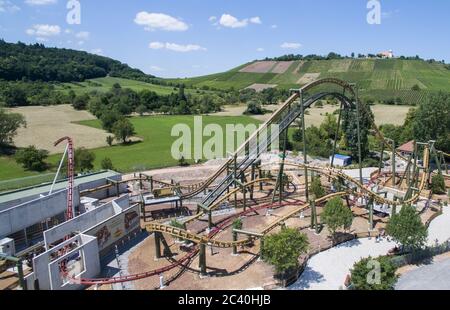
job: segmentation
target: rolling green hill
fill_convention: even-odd
[[[60,91],[67,92],[72,90],[78,95],[93,92],[91,91],[105,92],[109,91],[115,83],[120,84],[122,88],[129,88],[133,90],[138,92],[142,90],[147,90],[156,92],[159,95],[167,95],[178,92],[178,88],[172,86],[158,85],[145,82],[122,78],[112,77],[104,77],[100,78],[90,79],[83,82],[73,82],[67,83],[55,84],[55,90]],[[186,93],[194,95],[198,90],[192,89],[186,89]],[[212,91],[205,91],[208,93],[215,93]]]
[[[268,84],[275,84],[281,88],[294,88],[305,84],[312,79],[330,77],[334,77],[358,84],[362,96],[371,97],[377,100],[383,100],[400,97],[405,101],[414,103],[430,92],[443,91],[450,91],[450,70],[448,65],[436,62],[429,62],[421,60],[391,59],[334,59],[332,60],[298,60],[292,62],[284,73],[274,73],[274,66],[270,69],[260,73],[252,72],[241,72],[248,65],[244,65],[226,72],[200,77],[168,80],[172,82],[185,83],[187,87],[191,86],[203,88],[230,89],[228,88],[243,89],[255,83]],[[420,91],[410,91],[414,85],[420,86]]]

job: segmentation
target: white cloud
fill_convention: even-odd
[[[231,15],[227,14],[223,14],[221,17],[219,22],[221,26],[232,28],[237,28],[246,27],[248,24],[248,19],[244,19],[240,21],[235,17]]]
[[[165,44],[160,42],[152,42],[149,44],[149,48],[154,49],[161,49],[165,47]]]
[[[36,41],[43,42],[47,42],[48,40],[48,38],[42,37],[36,37]]]
[[[258,24],[262,24],[261,18],[257,16],[255,17],[247,18],[240,20],[233,16],[229,14],[223,14],[219,20],[219,24],[225,27],[232,28],[240,28],[248,26],[249,23]]]
[[[90,35],[90,33],[86,31],[80,31],[82,32],[78,32],[75,36],[79,39],[85,40],[89,39]]]
[[[61,31],[61,28],[57,25],[39,24],[37,24],[32,26],[32,28],[27,29],[26,32],[29,35],[40,37],[47,37],[59,35]]]
[[[153,72],[161,72],[166,70],[158,66],[152,65],[151,67],[150,65],[150,70]]]
[[[278,27],[278,25],[274,24],[272,25],[271,26],[272,29],[277,29]]]
[[[81,46],[82,44],[83,46],[85,42],[81,40],[82,41],[78,41],[77,44]]]
[[[99,55],[103,55],[103,50],[100,48],[95,48],[97,49],[93,49],[92,48],[91,53]]]
[[[255,50],[258,52],[263,52],[264,50],[264,48],[260,48],[262,47],[258,48]]]
[[[302,45],[300,43],[286,42],[281,45],[281,48],[286,49],[299,49]]]
[[[169,31],[185,31],[189,28],[187,24],[180,20],[171,16],[165,14],[159,13],[150,13],[144,11],[137,13],[134,22],[139,25],[145,26],[145,30],[152,31],[157,29]]]
[[[262,22],[260,18],[261,17],[252,17],[251,19],[250,17],[250,22],[256,24],[262,24]]]
[[[26,3],[33,6],[37,6],[53,4],[57,3],[57,0],[26,0],[25,3]]]
[[[215,16],[211,16],[211,18],[210,16],[208,20],[211,22],[213,22],[217,20],[217,17]]]
[[[206,48],[193,44],[182,45],[174,43],[150,42],[152,43],[149,44],[149,48],[154,49],[165,49],[178,52],[182,52],[201,51],[206,51]]]
[[[14,13],[20,10],[20,7],[19,7],[8,0],[0,0],[0,13],[8,12],[9,13]]]

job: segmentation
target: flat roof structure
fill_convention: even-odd
[[[43,193],[48,193],[51,188],[52,184],[51,182],[23,189],[0,193],[0,204],[11,201],[23,198],[28,197],[36,196]],[[75,178],[75,186],[97,180],[102,179],[113,177],[119,175],[117,172],[108,170],[109,171],[103,171],[86,175],[79,176]],[[53,191],[57,191],[66,188],[67,184],[67,180],[62,180],[57,182],[56,181]]]

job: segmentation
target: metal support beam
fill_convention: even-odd
[[[343,104],[341,101],[340,106],[339,114],[338,118],[337,127],[334,138],[333,149],[331,163],[331,168],[334,168],[334,161],[336,152],[337,142],[339,136],[341,119],[342,116]],[[329,183],[331,179],[331,173],[328,179]]]
[[[370,198],[368,203],[369,211],[369,229],[370,231],[373,230],[374,227],[373,222],[373,198]]]
[[[310,201],[311,211],[311,229],[314,229],[316,224],[316,210],[315,201],[313,200]]]
[[[381,171],[383,167],[384,158],[384,154],[385,146],[383,140],[381,143],[381,151],[379,164],[378,171],[378,175],[382,174],[381,173]]]
[[[357,112],[357,129],[358,149],[358,153],[359,171],[359,175],[360,183],[363,184],[362,167],[362,151],[361,146],[362,148],[361,141],[361,133],[360,116],[361,118],[360,109],[360,104],[358,96],[358,94],[355,99]],[[356,87],[355,92],[357,93],[358,91]]]
[[[161,257],[161,248],[160,241],[161,233],[159,232],[154,232],[155,248],[155,257],[156,259],[160,259]]]
[[[304,168],[305,188],[305,192],[306,200],[309,200],[308,176],[308,172],[307,163],[308,165],[307,156],[306,142],[305,123],[305,116],[304,114],[305,110],[302,91],[299,92],[299,97],[301,110],[301,114],[302,132],[303,148]]]
[[[200,247],[199,262],[200,271],[202,276],[206,276],[206,244],[204,243],[200,243]]]
[[[237,242],[237,232],[233,230],[232,234],[233,242]],[[235,245],[234,243],[232,248],[233,250],[232,254],[233,252],[233,255],[237,255],[237,248],[236,243]]]

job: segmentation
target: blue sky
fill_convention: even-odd
[[[360,53],[375,53],[390,49],[397,55],[415,55],[450,62],[450,17],[450,0],[421,1],[417,0],[381,0],[382,19],[380,25],[371,25],[366,21],[368,0],[347,0],[343,1],[325,0],[150,0],[121,1],[117,0],[81,0],[81,25],[71,25],[66,22],[68,0],[0,0],[0,37],[10,42],[22,41],[28,43],[41,42],[45,45],[77,49],[98,53],[124,62],[145,72],[164,77],[180,77],[195,76],[224,71],[255,59],[292,53],[297,54],[326,54],[332,50],[341,54]]]

